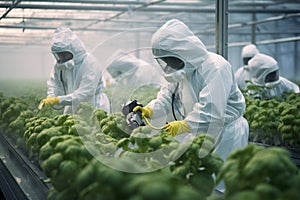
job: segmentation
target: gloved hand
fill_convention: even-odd
[[[48,97],[44,99],[43,99],[40,104],[44,104],[46,106],[50,106],[56,104],[60,103],[59,102],[59,98],[57,97]]]
[[[133,112],[141,111],[142,115],[142,117],[151,118],[153,114],[153,112],[152,108],[148,107],[136,106],[135,108],[134,106]]]
[[[190,128],[186,122],[185,120],[180,120],[182,121],[174,121],[167,124],[163,127],[163,129],[170,133],[172,136],[176,136],[176,135],[188,132],[190,132]]]

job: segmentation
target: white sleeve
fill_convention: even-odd
[[[58,71],[55,70],[55,66],[51,71],[50,77],[47,82],[47,86],[48,88],[47,92],[47,96],[54,97],[66,94],[64,92],[64,90],[62,84],[60,80],[60,76]]]

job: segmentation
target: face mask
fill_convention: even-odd
[[[186,74],[184,70],[180,69],[182,70],[178,70],[174,72],[166,74],[164,74],[165,79],[169,82],[175,83],[180,82],[181,82],[186,78],[185,75]]]
[[[75,64],[74,65],[74,60],[72,59],[70,60],[69,60],[63,63],[57,63],[57,65],[56,65],[58,69],[72,69],[73,68]]]

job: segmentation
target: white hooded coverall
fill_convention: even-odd
[[[275,71],[279,71],[279,67],[277,61],[273,58],[270,56],[260,53],[254,56],[249,62],[249,67],[251,74],[252,78],[251,80],[253,84],[260,86],[265,86],[263,90],[263,94],[264,98],[269,99],[270,99],[274,97],[280,97],[285,92],[290,92],[299,93],[299,86],[294,83],[290,81],[283,77],[279,76],[279,79],[275,81],[267,83],[265,79],[267,75]],[[258,97],[260,96],[255,96]]]
[[[180,82],[178,87],[179,99],[183,104],[184,110],[184,117],[180,118],[178,114],[178,120],[185,120],[191,129],[191,133],[207,133],[213,135],[216,141],[215,153],[219,154],[224,161],[231,152],[235,149],[245,147],[248,142],[249,125],[243,115],[245,108],[245,100],[235,81],[234,73],[229,63],[221,56],[211,52],[208,52],[206,48],[199,38],[195,36],[187,26],[179,20],[174,19],[165,23],[152,37],[152,48],[154,56],[157,58],[172,56],[184,61],[185,65],[183,69],[186,74],[186,81]],[[153,114],[152,118],[160,117],[171,112],[172,112],[172,94],[176,87],[177,83],[169,83],[166,87],[162,87],[155,100],[152,100],[147,106],[153,108]]]
[[[62,52],[66,51],[72,53],[73,57],[74,65],[70,67],[61,67],[56,63],[51,72],[49,80],[47,82],[48,90],[47,95],[51,97],[59,96],[59,105],[65,106],[64,113],[71,113],[75,111],[74,109],[82,102],[87,102],[92,104],[97,109],[103,109],[108,112],[110,111],[110,105],[108,97],[103,91],[103,86],[101,69],[95,58],[87,52],[83,43],[69,28],[58,28],[55,32],[53,38],[53,42],[51,49],[53,53]]]
[[[239,88],[243,90],[246,89],[249,84],[245,81],[251,81],[251,77],[250,72],[248,65],[249,64],[243,63],[243,64],[244,65],[237,69],[236,73],[235,71],[235,76],[237,84],[238,84]],[[244,63],[244,57],[245,58],[253,58],[259,51],[254,44],[250,44],[243,47],[241,54],[241,56]]]
[[[117,50],[111,57],[108,61],[106,65],[107,67],[106,69],[115,80],[119,84],[127,85],[129,84],[150,83],[154,81],[155,79],[155,73],[154,68],[151,68],[150,64],[143,60],[138,58],[132,54],[126,52],[121,50]]]

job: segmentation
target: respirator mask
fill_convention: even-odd
[[[174,83],[183,82],[181,81],[185,80],[186,76],[184,75],[186,74],[184,70],[180,70],[176,71],[172,73],[164,74],[164,78],[169,82]]]
[[[56,66],[58,69],[72,69],[73,68],[75,64],[73,59],[69,60],[63,63],[57,63]]]

